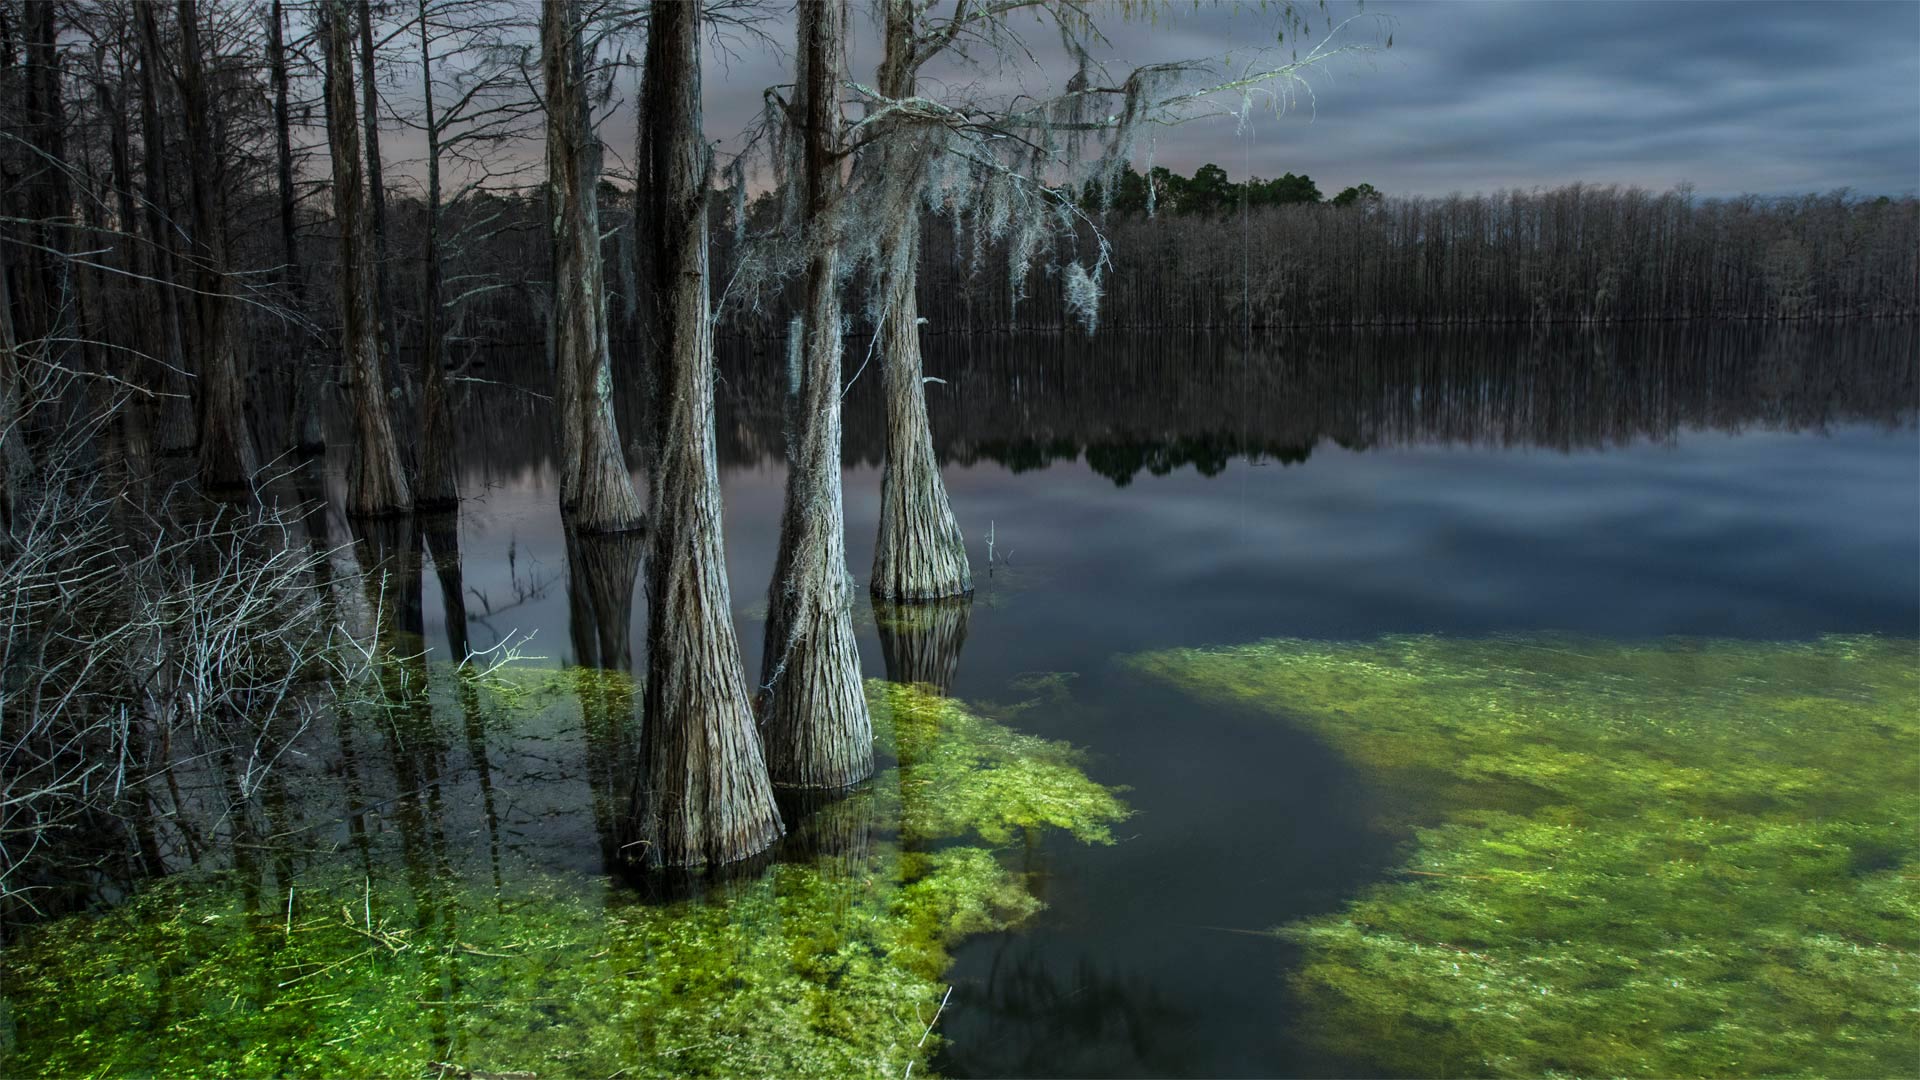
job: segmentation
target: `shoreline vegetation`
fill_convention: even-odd
[[[1920,1051],[1913,1019],[1920,1007],[1919,843],[1920,646],[1911,640],[1836,635],[1798,643],[1679,639],[1633,642],[1566,636],[1474,639],[1391,637],[1353,643],[1288,640],[1130,656],[1124,666],[1216,705],[1236,707],[1313,732],[1357,765],[1378,791],[1378,828],[1405,838],[1406,862],[1339,909],[1274,930],[1305,950],[1291,979],[1314,1040],[1392,1074],[1443,1076],[1883,1076],[1907,1071]]]

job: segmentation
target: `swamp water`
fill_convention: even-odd
[[[247,791],[249,812],[207,825],[219,872],[152,883],[104,914],[37,927],[0,957],[0,1074],[427,1075],[460,1069],[545,1075],[1889,1075],[1920,1061],[1920,447],[1915,328],[1888,324],[1832,328],[1664,327],[1606,332],[1300,335],[1246,348],[1212,338],[930,342],[932,426],[979,585],[971,603],[857,612],[883,771],[846,799],[785,809],[790,834],[773,856],[698,887],[638,891],[603,874],[633,731],[644,599],[633,586],[637,545],[568,541],[558,524],[544,410],[535,398],[490,390],[474,399],[458,532],[368,536],[362,551],[414,554],[394,579],[397,640],[418,632],[428,658],[392,664],[382,708],[324,725]],[[781,375],[776,360],[741,348],[724,364],[719,431],[735,615],[753,668],[782,495]],[[879,385],[868,371],[848,395],[846,492],[851,569],[864,578],[878,503]],[[447,650],[528,635],[525,663],[482,675],[451,668]],[[490,378],[539,384],[517,353],[491,359]]]

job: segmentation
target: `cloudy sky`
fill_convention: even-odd
[[[1185,172],[1211,160],[1236,176],[1306,172],[1328,194],[1363,180],[1391,193],[1435,195],[1586,181],[1662,189],[1690,181],[1701,195],[1797,193],[1847,187],[1864,194],[1907,194],[1920,189],[1920,3],[1805,0],[1788,3],[1568,0],[1375,2],[1364,11],[1389,19],[1393,47],[1370,56],[1337,59],[1312,79],[1315,103],[1278,118],[1266,113],[1242,133],[1230,119],[1198,121],[1159,138],[1154,161]],[[1113,21],[1104,58],[1118,72],[1141,62],[1232,53],[1239,59],[1273,38],[1273,18],[1250,8],[1193,10],[1182,3],[1150,25]],[[784,59],[749,41],[708,60],[709,130],[717,140],[745,125],[765,85],[786,80]],[[1009,79],[1063,78],[1069,73],[1041,54],[1046,72],[981,69],[950,74],[992,88]],[[1372,24],[1353,24],[1347,41],[1378,44],[1386,33]],[[855,49],[856,78],[871,79],[871,43]],[[767,32],[784,41],[791,33],[775,22]],[[613,131],[630,130],[624,117],[615,117]],[[1335,18],[1354,9],[1335,3]]]

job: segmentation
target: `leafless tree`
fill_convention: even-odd
[[[622,844],[623,857],[637,864],[677,867],[733,862],[767,848],[782,832],[755,726],[731,615],[713,427],[713,342],[709,306],[707,202],[712,163],[702,130],[700,40],[703,11],[700,3],[657,0],[650,7],[642,117],[642,197],[650,244],[657,369],[649,525],[647,670],[636,795]]]
[[[761,721],[768,769],[775,785],[838,789],[864,779],[873,769],[872,734],[851,618],[853,584],[846,562],[840,462],[842,324],[840,234],[844,218],[845,127],[840,109],[845,30],[842,0],[805,0],[797,7],[798,61],[792,103],[784,103],[789,151],[786,180],[804,217],[805,270],[803,312],[793,323],[789,365],[793,375],[786,501],[768,606],[761,675]]]
[[[295,176],[295,154],[292,134],[293,118],[286,8],[282,0],[273,0],[267,13],[268,53],[273,99],[277,199],[281,254],[281,302],[294,310],[303,307],[305,285],[298,240],[298,195]],[[297,450],[314,454],[324,449],[322,368],[309,346],[310,338],[298,326],[288,326],[283,337],[288,352],[298,357],[292,383],[294,399],[289,406],[295,431],[291,440]]]
[[[598,198],[602,149],[592,125],[593,68],[583,40],[583,5],[577,0],[555,0],[542,6],[540,40],[547,120],[546,142],[553,245],[552,323],[561,441],[561,503],[573,527],[590,532],[616,532],[639,527],[643,512],[622,455],[618,426],[612,410],[612,374]]]
[[[214,101],[209,82],[198,0],[177,0],[180,59],[177,79],[187,140],[191,197],[191,256],[195,315],[194,352],[196,358],[199,461],[202,481],[211,490],[244,490],[257,467],[257,458],[244,413],[245,387],[241,372],[239,328],[233,316],[228,269],[227,221],[222,204],[219,150],[216,145]],[[149,36],[158,32],[150,13],[144,27]]]
[[[390,251],[388,237],[388,198],[380,136],[379,52],[376,44],[375,11],[372,0],[357,0],[356,19],[358,52],[367,190],[368,227],[375,285],[374,299],[378,325],[389,356],[394,354],[396,342],[390,275]]]
[[[851,84],[868,111],[856,127],[857,185],[864,217],[853,229],[853,245],[870,269],[871,310],[889,402],[889,451],[883,475],[881,518],[870,585],[876,596],[892,599],[930,599],[969,592],[972,584],[962,537],[929,447],[917,298],[923,204],[971,232],[975,267],[991,245],[1004,248],[1008,304],[1020,302],[1036,265],[1058,279],[1063,306],[1090,332],[1097,323],[1103,283],[1111,264],[1106,239],[1077,201],[1089,182],[1105,193],[1136,153],[1139,136],[1151,128],[1212,113],[1250,110],[1257,102],[1287,108],[1304,72],[1331,59],[1372,47],[1342,41],[1351,19],[1331,26],[1306,53],[1282,59],[1260,56],[1230,72],[1212,57],[1158,62],[1115,75],[1093,59],[1102,17],[1137,13],[1095,3],[957,2],[943,18],[925,0],[883,0],[883,53],[876,85]],[[1007,63],[1034,53],[1015,18],[1025,14],[1059,35],[1076,69],[1058,93],[1037,100],[1023,95],[1003,101],[927,91],[920,74],[932,63]],[[1306,20],[1289,4],[1274,13],[1279,25],[1297,31]]]
[[[348,511],[361,517],[411,512],[412,494],[402,464],[390,414],[386,372],[387,359],[378,324],[372,238],[365,208],[352,52],[352,14],[345,0],[327,0],[322,33],[326,60],[326,92],[329,145],[333,166],[333,202],[339,234],[338,296],[343,357],[350,384],[355,434],[348,495]]]

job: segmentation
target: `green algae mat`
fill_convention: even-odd
[[[1401,636],[1352,645],[1290,640],[1130,656],[1127,666],[1207,702],[1244,708],[1311,731],[1349,758],[1380,794],[1380,826],[1407,836],[1406,863],[1340,910],[1277,929],[1302,947],[1304,960],[1291,976],[1310,1039],[1381,1071],[1430,1076],[1907,1076],[1920,1074],[1920,658],[1915,641],[1836,636],[1798,644],[1679,639],[1634,643],[1562,637],[1480,640]]]
[[[1128,813],[1114,792],[1086,778],[1072,747],[1022,734],[920,688],[870,683],[879,750],[897,762],[850,795],[798,819],[778,862],[691,899],[653,903],[602,878],[559,876],[508,860],[504,869],[460,856],[458,831],[402,826],[390,835],[416,838],[412,850],[312,860],[288,882],[242,872],[154,883],[109,913],[46,924],[0,955],[0,1075],[111,1076],[884,1076],[923,1075],[936,1048],[949,947],[969,935],[1016,927],[1042,906],[998,849],[1037,830],[1059,830],[1090,843],[1110,842],[1108,828]],[[522,672],[482,689],[495,738],[517,726],[550,735],[633,689],[618,676]],[[494,779],[492,799],[515,798],[514,784]],[[430,731],[403,731],[417,754]],[[566,687],[584,680],[594,692],[573,697]],[[439,722],[429,709],[412,716],[428,728]]]

